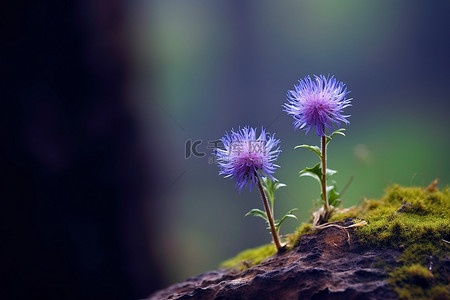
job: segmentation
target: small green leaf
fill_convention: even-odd
[[[292,214],[292,212],[299,210],[296,208],[295,208],[290,210],[279,220],[277,220],[273,223],[275,223],[275,227],[277,231],[278,231],[282,223],[288,218],[290,218],[298,220],[296,215]]]
[[[273,181],[269,178],[266,176],[262,177],[261,178],[262,184],[265,191],[268,192],[272,189]]]
[[[311,174],[317,176],[317,177],[319,180],[322,176],[322,171],[320,165],[320,163],[319,163],[314,166],[315,167],[309,168],[308,167],[303,170],[299,172],[300,176],[312,176],[310,175],[301,175],[304,174]]]
[[[275,198],[275,191],[278,187],[281,183],[273,181],[272,179],[266,176],[262,178],[262,182],[263,188],[271,204],[271,206],[272,210],[273,210]]]
[[[272,203],[274,200],[275,182],[268,177],[266,176],[267,177],[262,177],[262,182],[263,188],[267,196]]]
[[[339,129],[335,131],[330,135],[332,136],[327,136],[326,139],[326,144],[328,144],[336,134],[343,135],[341,136],[345,136],[345,132],[344,134],[345,128],[340,128],[342,129]]]
[[[327,186],[328,201],[331,206],[337,207],[340,203],[341,201],[339,197],[340,197],[340,193],[338,192],[337,192],[335,184],[330,186]]]
[[[298,176],[303,177],[310,177],[314,179],[320,184],[321,184],[321,179],[315,174],[305,172],[303,173],[302,173]]]
[[[269,199],[271,206],[272,214],[274,209],[275,193],[276,190],[282,187],[285,187],[286,185],[278,181],[274,181],[270,178],[266,176],[267,177],[262,177],[261,181],[262,181],[263,188],[268,199]]]
[[[333,189],[335,189],[337,188],[333,185],[330,185],[326,187],[327,196]]]
[[[299,145],[294,148],[294,149],[301,148],[305,148],[310,150],[316,154],[317,156],[318,154],[319,159],[322,159],[322,156],[320,148],[317,146],[303,145]]]
[[[320,162],[313,167],[311,168],[306,168],[303,170],[299,172],[300,176],[308,176],[316,178],[320,180],[321,180],[322,176],[323,176]],[[327,177],[331,176],[337,173],[337,171],[336,170],[328,169],[327,167]]]
[[[331,137],[333,137],[337,134],[344,136],[345,136],[344,130],[345,132],[346,130],[345,128],[341,128],[336,130],[332,133]]]
[[[245,216],[249,216],[250,215],[263,218],[267,223],[268,221],[268,220],[266,212],[263,211],[259,209],[252,209],[252,210],[248,212]]]
[[[282,187],[286,187],[288,185],[278,182],[275,184],[275,190],[276,190]]]
[[[328,169],[327,167],[326,173],[327,177],[331,176],[337,173],[337,172],[336,170]]]

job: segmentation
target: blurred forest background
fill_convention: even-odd
[[[169,284],[217,267],[225,259],[244,249],[270,242],[271,238],[262,220],[243,216],[252,208],[263,208],[257,190],[237,192],[234,180],[222,179],[212,159],[212,145],[228,130],[242,126],[265,127],[280,139],[282,152],[276,177],[288,186],[278,191],[275,211],[280,213],[297,206],[300,222],[308,221],[320,187],[310,178],[298,178],[298,170],[316,163],[314,155],[306,150],[293,150],[295,145],[320,143],[314,132],[294,131],[291,118],[282,109],[286,93],[299,79],[312,74],[331,74],[348,85],[354,105],[345,112],[351,114],[346,137],[338,137],[329,145],[328,166],[339,171],[335,178],[341,188],[354,178],[342,200],[343,207],[354,205],[363,198],[378,198],[390,184],[425,186],[439,176],[441,189],[450,183],[449,167],[450,28],[449,1],[268,1],[192,1],[97,0],[66,3],[15,2],[1,9],[2,33],[0,71],[1,168],[2,172],[1,228],[4,232],[1,251],[2,292],[10,299],[27,299],[40,294],[47,299],[137,299]],[[201,141],[197,148],[204,156],[187,155],[186,144]],[[284,234],[292,232],[299,223],[288,219],[281,230]]]

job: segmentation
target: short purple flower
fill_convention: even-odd
[[[342,122],[349,124],[347,118],[350,116],[342,114],[344,108],[351,106],[350,99],[346,99],[347,89],[345,84],[336,80],[334,77],[328,78],[322,75],[318,76],[314,75],[314,80],[308,76],[301,80],[299,80],[299,84],[294,86],[296,90],[288,90],[287,97],[288,102],[284,104],[285,111],[294,118],[293,124],[295,129],[305,129],[307,134],[313,125],[316,127],[317,136],[325,136],[325,126],[333,133],[333,122],[340,127]]]
[[[273,180],[277,180],[272,175],[278,166],[273,163],[278,157],[281,151],[277,146],[280,141],[266,133],[262,126],[260,136],[256,139],[256,130],[249,127],[245,127],[236,132],[231,129],[231,134],[226,133],[222,139],[224,149],[215,148],[215,155],[217,156],[220,169],[220,175],[225,175],[225,178],[229,177],[236,178],[236,187],[241,191],[244,185],[247,185],[250,180],[250,190],[257,181],[257,171],[260,171],[260,176],[267,176]]]

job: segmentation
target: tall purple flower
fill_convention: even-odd
[[[351,105],[350,100],[345,97],[348,93],[345,84],[336,80],[334,77],[328,78],[322,75],[318,76],[314,75],[314,80],[308,76],[301,80],[299,80],[299,84],[294,86],[296,90],[288,90],[287,97],[288,102],[284,104],[285,111],[294,118],[293,124],[295,129],[305,129],[307,134],[313,125],[316,127],[317,136],[325,136],[325,126],[333,133],[333,123],[336,123],[340,128],[342,122],[347,124],[350,122],[346,119],[350,115],[343,115],[343,109]]]
[[[256,139],[256,130],[249,127],[245,127],[236,132],[231,129],[231,134],[226,133],[222,139],[224,149],[215,148],[215,153],[217,157],[220,168],[220,175],[225,175],[225,178],[229,177],[236,178],[236,188],[239,188],[239,193],[250,180],[250,190],[257,181],[257,171],[260,171],[262,176],[267,176],[273,180],[276,180],[272,175],[278,166],[273,163],[278,157],[281,151],[277,146],[280,141],[266,133],[262,126],[260,136]]]

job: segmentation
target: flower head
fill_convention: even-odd
[[[231,129],[231,134],[226,133],[222,139],[224,149],[215,148],[215,155],[217,156],[220,169],[220,174],[226,177],[236,178],[236,187],[241,191],[243,187],[250,181],[250,191],[254,183],[257,183],[258,170],[262,176],[267,176],[273,180],[277,180],[272,176],[277,166],[273,163],[278,157],[281,151],[277,146],[280,141],[266,133],[262,126],[261,133],[257,139],[256,134],[256,130],[249,127],[245,127],[236,132]]]
[[[344,108],[351,106],[350,99],[346,99],[346,95],[349,93],[344,83],[337,81],[334,77],[328,78],[322,75],[318,76],[314,75],[314,80],[308,76],[301,80],[299,80],[299,84],[294,86],[296,90],[288,90],[287,97],[288,102],[284,104],[285,111],[294,118],[293,124],[295,129],[305,129],[307,134],[313,125],[316,127],[317,136],[325,136],[325,127],[333,132],[333,123],[336,123],[340,128],[342,122],[347,124],[350,122],[346,119],[350,116],[342,114]]]

